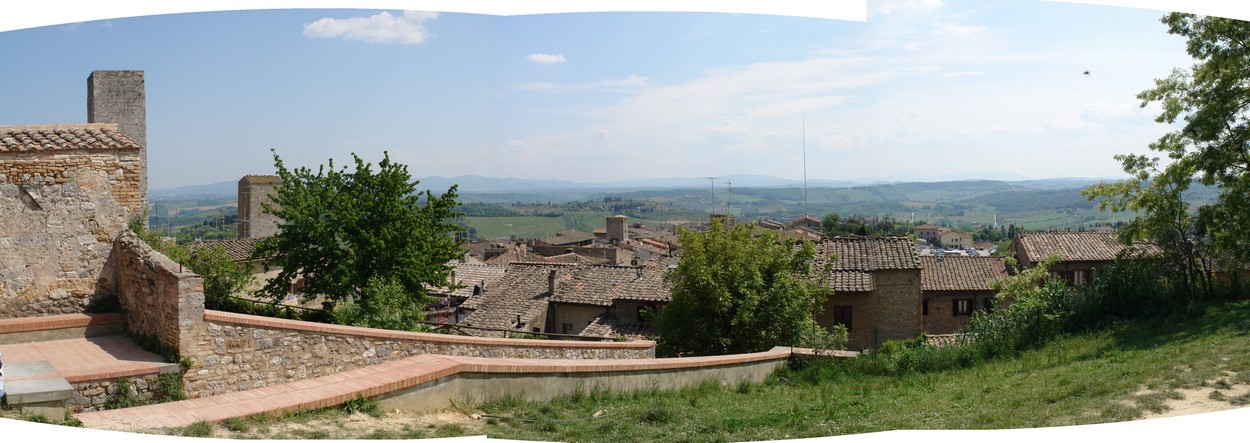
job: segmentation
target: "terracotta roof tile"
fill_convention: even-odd
[[[1007,267],[1002,257],[936,256],[924,256],[920,258],[922,270],[921,275],[921,291],[991,291],[990,281],[1008,277]]]
[[[876,236],[851,236],[829,238],[817,244],[816,271],[827,265],[831,271],[865,271],[911,269],[920,269],[918,258],[913,241],[909,237]]]
[[[590,337],[618,337],[623,336],[632,339],[650,339],[658,335],[654,329],[648,326],[637,323],[626,323],[622,322],[613,314],[608,311],[594,318],[591,323],[578,335]]]
[[[565,230],[558,232],[556,236],[541,239],[540,242],[545,244],[558,246],[576,244],[594,240],[595,236],[592,234],[574,230]]]
[[[199,240],[194,242],[190,245],[190,249],[193,253],[198,250],[219,246],[223,248],[231,260],[237,263],[248,262],[253,251],[256,247],[258,243],[266,237],[259,238],[238,239],[226,240]]]
[[[556,272],[557,280],[572,272],[573,266],[561,264],[535,263],[510,263],[496,286],[479,296],[469,298],[461,307],[465,309],[474,310],[462,322],[468,326],[491,328],[515,329],[517,316],[524,322],[528,322],[538,317],[547,309],[548,295],[548,277],[552,272]]]
[[[671,300],[671,292],[662,279],[667,268],[611,266],[580,266],[565,274],[557,282],[556,292],[551,299],[552,302],[570,303],[603,306],[611,306],[615,300],[626,300],[667,302]]]
[[[1027,259],[1035,263],[1043,260],[1052,253],[1059,254],[1061,262],[1088,261],[1114,261],[1119,252],[1125,249],[1125,245],[1118,242],[1116,234],[1110,233],[1088,232],[1033,232],[1022,234],[1016,238],[1016,248],[1023,248]],[[1142,244],[1137,247],[1141,252],[1149,254],[1158,252],[1158,248],[1152,245]]]
[[[464,286],[450,291],[447,287],[432,288],[431,294],[446,295],[468,299],[474,298],[475,286],[481,288],[480,292],[485,293],[496,289],[498,282],[504,277],[506,266],[486,264],[453,262],[449,264],[454,271],[455,282]]]
[[[869,292],[875,289],[874,279],[871,273],[866,271],[832,271],[827,274],[827,282],[835,293],[852,292]]]
[[[0,126],[0,152],[55,151],[78,150],[142,150],[142,146],[121,132],[115,123],[96,123],[94,124],[55,125]]]

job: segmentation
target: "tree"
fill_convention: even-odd
[[[826,236],[834,237],[845,234],[841,231],[840,225],[841,219],[839,213],[833,212],[825,215],[821,222],[821,226]]]
[[[1086,189],[1088,198],[1108,198],[1100,203],[1104,208],[1136,210],[1144,215],[1129,226],[1129,230],[1173,248],[1165,248],[1176,263],[1184,263],[1187,287],[1210,293],[1209,265],[1195,259],[1202,257],[1231,258],[1224,266],[1250,262],[1250,248],[1246,248],[1250,230],[1250,175],[1250,82],[1244,81],[1250,73],[1250,23],[1238,20],[1173,12],[1162,19],[1169,33],[1187,38],[1187,52],[1197,61],[1189,70],[1175,69],[1169,77],[1155,80],[1155,87],[1138,94],[1143,107],[1151,103],[1161,104],[1162,111],[1155,121],[1171,124],[1183,121],[1180,129],[1168,133],[1150,145],[1150,149],[1167,155],[1170,162],[1160,167],[1160,158],[1141,155],[1121,155],[1116,157],[1132,178],[1118,183],[1102,184]],[[1218,198],[1214,203],[1192,210],[1182,198],[1182,192],[1195,182],[1218,188]],[[1212,252],[1200,251],[1209,245]]]
[[[812,277],[811,263],[816,249],[810,242],[781,241],[776,231],[757,230],[749,225],[727,226],[714,219],[706,233],[683,228],[678,233],[682,254],[676,268],[667,273],[664,278],[671,288],[672,300],[660,313],[658,321],[660,336],[657,352],[662,355],[713,355],[762,351],[778,345],[797,345],[800,338],[811,334],[817,327],[812,316],[831,291]]]
[[[460,256],[459,243],[452,234],[460,228],[449,221],[458,216],[455,185],[439,197],[428,191],[417,193],[418,182],[411,179],[406,166],[391,161],[386,153],[376,170],[352,153],[356,171],[336,170],[332,160],[315,173],[307,168],[288,170],[275,151],[274,161],[281,184],[272,197],[273,205],[263,204],[264,210],[282,220],[278,234],[260,241],[252,257],[272,257],[269,262],[283,269],[259,291],[264,295],[281,301],[295,281],[302,278],[306,301],[319,295],[325,297],[326,307],[333,309],[336,304],[355,304],[360,310],[400,308],[421,311],[429,302],[425,285],[444,285],[451,271],[446,263]],[[391,298],[385,302],[370,301],[371,295],[382,293]],[[395,301],[390,285],[396,285],[404,300]],[[373,312],[364,312],[352,318],[381,318]]]

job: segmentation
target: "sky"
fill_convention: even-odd
[[[288,167],[349,164],[352,152],[375,164],[386,151],[415,177],[469,175],[596,182],[667,177],[699,177],[753,174],[792,179],[891,180],[966,178],[1009,179],[1069,177],[1123,178],[1115,154],[1148,153],[1147,145],[1172,128],[1156,122],[1157,106],[1142,107],[1136,95],[1175,69],[1192,65],[1181,38],[1167,34],[1160,10],[1046,1],[869,0],[866,21],[771,15],[700,12],[602,12],[501,16],[450,12],[356,9],[286,9],[188,13],[116,18],[0,32],[6,69],[0,69],[0,125],[85,123],[86,78],[94,69],[143,69],[146,78],[149,188],[160,189],[237,180],[245,174],[274,174],[273,149]]]

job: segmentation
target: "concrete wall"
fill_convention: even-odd
[[[145,204],[140,186],[139,169],[142,163],[138,149],[110,150],[39,152],[0,152],[0,318],[39,316],[82,312],[92,299],[112,294],[114,285],[109,269],[112,238],[126,229],[129,220],[142,214]]]
[[[743,382],[760,383],[790,357],[789,348],[776,348],[767,352],[712,357],[657,359],[646,362],[607,362],[584,365],[519,365],[514,362],[463,364],[458,373],[376,397],[383,410],[429,411],[448,408],[453,400],[458,404],[478,404],[507,397],[538,401],[579,393],[596,391],[628,392],[654,389],[673,390],[711,381],[730,386]]]

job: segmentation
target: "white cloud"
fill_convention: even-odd
[[[310,38],[343,38],[349,40],[357,40],[373,43],[388,43],[413,44],[422,43],[431,35],[423,22],[436,18],[438,14],[434,12],[406,11],[399,17],[384,11],[378,14],[367,17],[355,17],[343,19],[323,18],[304,26],[304,35]]]
[[[561,54],[548,54],[536,53],[528,56],[527,60],[534,63],[543,64],[561,64],[566,62],[566,58]]]
[[[1094,103],[1087,106],[1083,112],[1083,116],[1090,119],[1099,120],[1107,120],[1122,117],[1132,116],[1141,114],[1140,107],[1134,103]]]
[[[955,23],[939,23],[934,26],[933,34],[942,37],[947,37],[966,38],[974,36],[986,30],[988,27],[981,25],[963,25]]]

